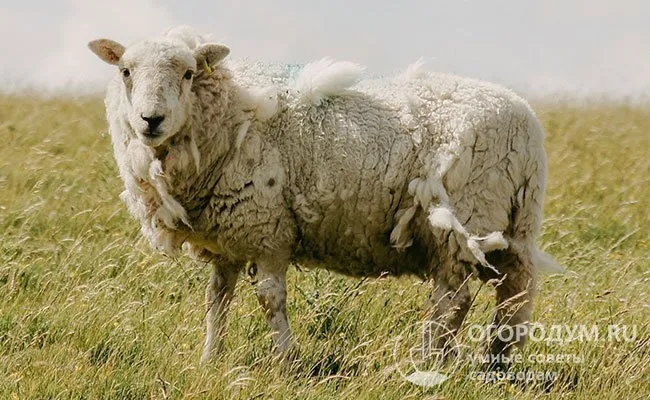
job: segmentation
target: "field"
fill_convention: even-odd
[[[547,328],[562,327],[561,335],[529,343],[522,353],[525,362],[513,366],[514,370],[556,372],[559,379],[552,385],[503,381],[488,384],[470,378],[469,366],[452,374],[448,381],[435,388],[423,388],[407,382],[393,367],[396,338],[421,319],[432,284],[408,278],[354,280],[323,271],[289,270],[289,315],[300,350],[300,361],[290,370],[272,359],[270,337],[251,284],[245,279],[240,280],[229,319],[225,353],[205,368],[198,365],[203,337],[204,289],[209,270],[186,259],[171,260],[152,252],[118,198],[121,190],[100,99],[41,99],[37,96],[0,95],[0,399],[282,398],[427,399],[650,399],[650,106],[606,102],[539,104],[535,107],[546,128],[550,173],[541,246],[569,268],[568,274],[543,277],[533,318]],[[491,289],[474,284],[471,289],[478,295],[466,324],[487,324],[494,304]],[[636,328],[629,340],[604,338],[610,324]],[[570,329],[596,326],[601,340],[568,334]],[[568,360],[537,362],[541,356],[571,355]]]

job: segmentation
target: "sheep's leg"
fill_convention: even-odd
[[[206,290],[206,323],[207,329],[204,347],[201,359],[202,364],[208,361],[214,353],[221,352],[223,345],[223,337],[225,333],[226,319],[229,304],[232,299],[240,268],[238,265],[227,263],[213,263],[213,270],[208,284]]]
[[[494,332],[490,345],[490,363],[488,368],[494,370],[507,368],[507,360],[514,345],[522,348],[528,337],[528,324],[530,320],[533,307],[533,300],[535,289],[535,276],[534,272],[529,264],[522,263],[518,257],[512,256],[511,261],[505,268],[499,268],[504,271],[504,276],[496,283],[496,297],[497,307],[493,328]]]
[[[287,293],[286,286],[286,273],[288,263],[261,260],[256,263],[257,267],[257,295],[259,302],[263,309],[267,321],[270,327],[276,354],[285,354],[289,348],[291,343],[291,333],[287,317],[286,306]]]
[[[450,268],[442,268],[434,277],[436,287],[430,301],[429,321],[424,325],[422,346],[424,358],[429,358],[435,355],[442,358],[437,361],[444,361],[448,356],[453,355],[455,350],[452,346],[456,335],[471,305],[471,298],[468,285],[468,277],[463,265],[457,264]]]

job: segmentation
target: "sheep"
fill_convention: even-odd
[[[325,59],[306,65],[294,80],[278,68],[266,74],[263,64],[241,63],[230,69],[225,59],[230,49],[180,28],[153,39],[140,41],[127,48],[109,39],[91,41],[88,46],[101,60],[118,67],[118,73],[108,86],[105,103],[114,154],[125,189],[121,196],[154,248],[172,255],[182,250],[213,267],[206,291],[207,331],[201,359],[203,363],[221,351],[227,312],[239,274],[248,264],[254,267],[257,283],[256,293],[272,333],[275,351],[286,355],[292,344],[286,309],[286,270],[291,263],[330,270],[354,277],[414,275],[435,282],[428,318],[456,334],[470,306],[469,277],[496,282],[496,325],[521,328],[530,321],[537,271],[559,271],[560,266],[534,244],[540,230],[547,169],[542,126],[527,103],[511,91],[490,83],[425,71],[418,62],[393,79],[361,79],[365,70],[355,63]],[[521,334],[507,341],[497,337],[491,340],[490,353],[501,358],[526,341],[525,329],[515,331]],[[449,338],[436,338],[435,348],[446,348]]]

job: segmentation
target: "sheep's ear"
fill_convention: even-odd
[[[222,60],[228,55],[230,51],[228,47],[218,44],[204,44],[194,49],[194,55],[196,59],[198,68],[206,69],[210,69]]]
[[[113,65],[117,65],[125,50],[124,46],[114,41],[107,39],[100,39],[89,42],[88,45],[89,49],[94,53],[102,60],[107,63]]]

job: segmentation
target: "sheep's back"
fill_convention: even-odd
[[[280,149],[288,166],[289,197],[302,235],[300,251],[306,258],[326,261],[328,268],[354,275],[365,275],[387,271],[399,274],[404,272],[421,273],[429,268],[430,261],[446,243],[431,243],[437,239],[424,232],[430,228],[421,222],[413,224],[413,242],[402,254],[391,246],[390,235],[401,214],[414,204],[414,193],[408,191],[408,186],[415,179],[439,182],[444,194],[433,191],[431,198],[421,198],[417,218],[426,220],[426,209],[446,200],[461,221],[467,221],[471,235],[508,230],[512,204],[523,183],[533,174],[545,175],[541,131],[528,105],[511,92],[496,85],[450,76],[429,74],[425,77],[404,82],[381,80],[362,83],[358,90],[331,97],[319,105],[297,104],[292,110],[291,124],[279,137]]]

